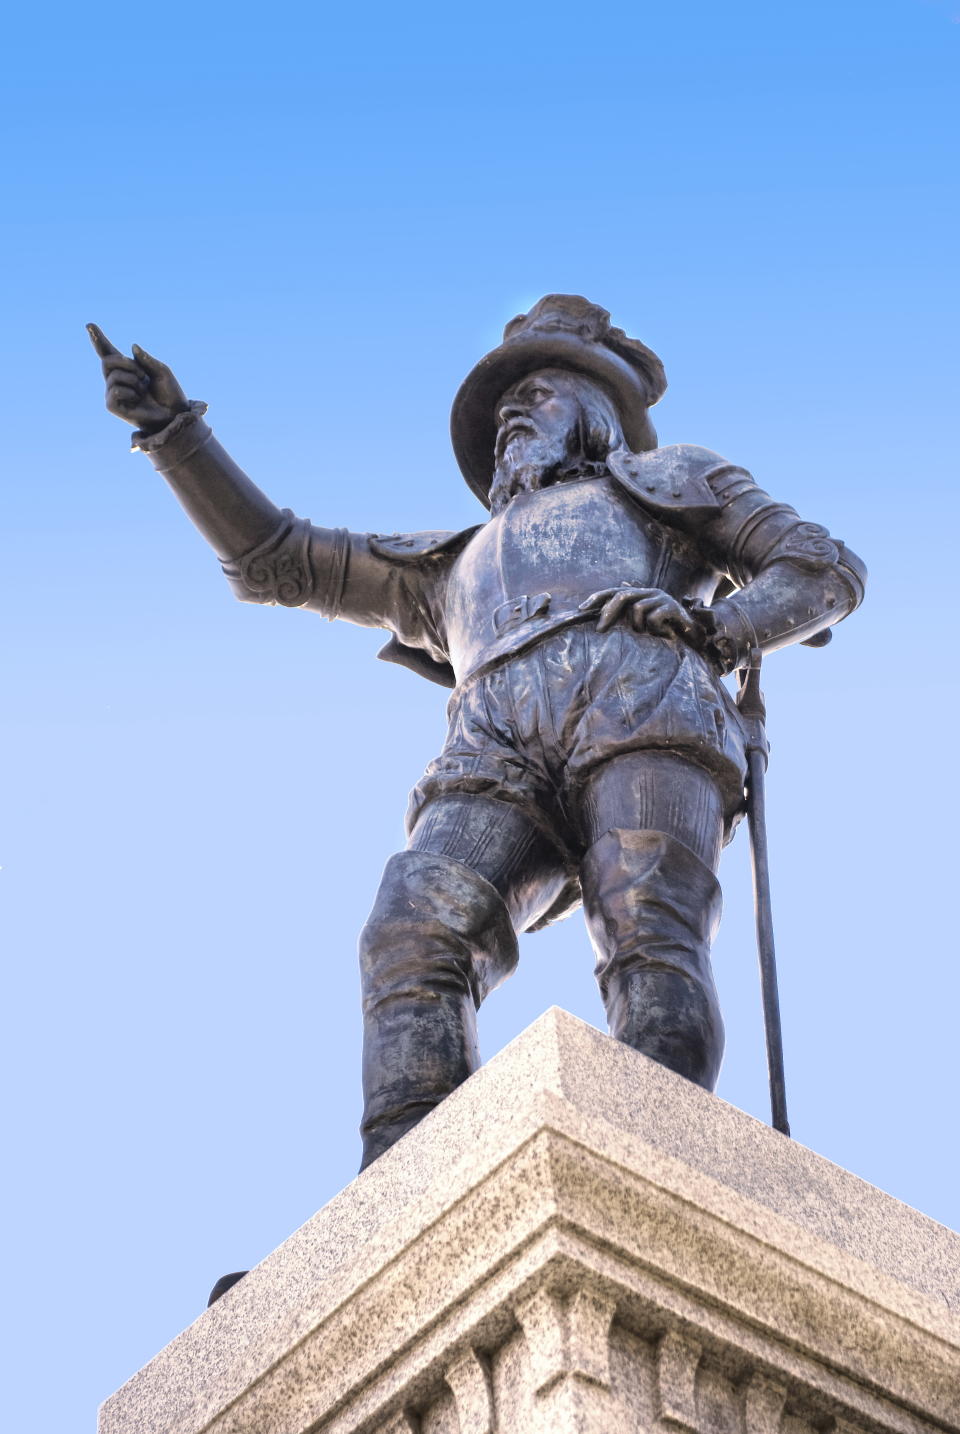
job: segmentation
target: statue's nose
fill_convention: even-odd
[[[504,403],[499,407],[497,415],[499,423],[502,426],[508,422],[513,418],[523,416],[527,413],[526,406],[517,400],[513,400]]]

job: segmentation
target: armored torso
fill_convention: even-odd
[[[676,597],[710,598],[720,575],[707,564],[693,541],[644,512],[615,479],[608,475],[569,482],[516,496],[504,511],[491,519],[471,539],[452,567],[446,595],[445,610],[449,654],[458,680],[528,646],[560,628],[586,619],[578,607],[591,593],[623,583],[660,588]]]

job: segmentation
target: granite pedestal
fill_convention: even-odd
[[[545,1014],[414,1130],[285,1242],[103,1405],[99,1434],[586,1434],[853,1434],[857,1431],[960,1431],[960,1237],[559,1009]]]

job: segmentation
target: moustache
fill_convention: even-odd
[[[525,436],[539,437],[540,433],[533,420],[516,418],[510,420],[498,430],[495,445],[495,455],[497,459],[501,458],[508,444],[518,437]]]

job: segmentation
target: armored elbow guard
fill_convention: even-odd
[[[820,529],[808,539],[794,535],[793,546],[806,545],[807,552],[777,551],[767,567],[739,591],[698,613],[706,632],[705,648],[722,672],[729,672],[746,664],[753,649],[765,652],[799,642],[821,645],[827,629],[853,611],[862,601],[866,571],[860,559],[838,542],[821,536],[825,531]],[[825,552],[828,545],[834,554]]]
[[[302,606],[313,594],[314,582],[310,554],[310,522],[296,517],[290,510],[283,509],[280,525],[264,542],[234,561],[222,564],[222,569],[234,594],[240,601],[294,607]]]

